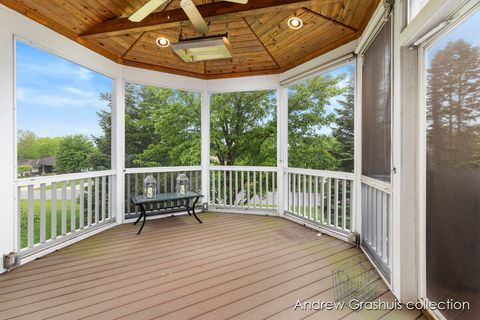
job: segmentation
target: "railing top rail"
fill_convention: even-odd
[[[115,175],[117,171],[111,170],[103,170],[105,171],[81,172],[83,173],[66,174],[50,176],[33,177],[23,178],[17,179],[15,182],[15,186],[18,187],[47,183],[68,181],[75,180],[93,178],[107,176]]]
[[[210,166],[210,170],[225,171],[245,171],[264,172],[275,172],[277,171],[277,167],[257,166]]]
[[[375,179],[370,177],[364,176],[362,174],[361,181],[362,183],[374,188],[378,189],[386,193],[387,193],[391,194],[392,190],[392,188],[390,184],[386,182]]]
[[[195,171],[201,171],[203,167],[199,166],[180,166],[178,167],[158,167],[136,168],[128,168],[124,170],[125,175],[126,174],[148,173],[163,173],[174,172]]]
[[[321,170],[307,169],[295,168],[286,168],[284,172],[296,174],[301,174],[321,177],[332,178],[341,179],[352,180],[352,182],[355,178],[355,174],[354,173],[342,172],[331,171]]]

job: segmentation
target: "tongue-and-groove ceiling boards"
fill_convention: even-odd
[[[173,43],[178,41],[181,33],[183,38],[191,38],[204,36],[197,32],[180,6],[180,0],[167,1],[150,15],[140,22],[132,22],[128,18],[149,0],[0,0],[1,3],[91,49],[108,58],[125,65],[206,79],[280,73],[360,37],[380,0],[314,0],[310,1],[290,0],[251,0],[246,4],[207,0],[197,0],[193,1],[209,26],[208,36],[223,34],[227,31],[231,47],[232,58],[212,61],[184,62],[170,47],[162,48],[155,43],[159,37],[165,37]],[[303,28],[296,30],[289,28],[288,20],[295,16],[303,20]]]

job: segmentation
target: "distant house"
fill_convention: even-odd
[[[52,156],[51,157],[47,157],[38,159],[35,159],[25,160],[18,163],[18,166],[30,166],[32,167],[32,171],[30,173],[26,173],[26,175],[40,175],[53,173],[55,170],[54,166],[55,162],[55,158],[56,157]]]

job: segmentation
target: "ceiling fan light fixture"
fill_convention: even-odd
[[[156,39],[156,43],[159,47],[164,48],[168,47],[170,46],[170,42],[167,38],[163,37],[160,37]]]
[[[294,16],[288,20],[288,25],[291,29],[296,30],[297,30],[303,27],[303,20],[298,17]]]

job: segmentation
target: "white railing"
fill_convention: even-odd
[[[382,182],[378,180],[362,176],[362,246],[374,261],[387,279],[390,279],[391,267],[391,237],[392,209],[391,188],[389,184]]]
[[[157,180],[157,193],[175,192],[176,186],[176,179],[178,175],[182,173],[186,174],[189,179],[191,190],[201,193],[201,166],[192,166],[190,167],[169,167],[147,168],[133,168],[125,170],[125,218],[128,219],[138,217],[139,213],[132,201],[132,197],[143,193],[143,181],[148,175],[152,175]],[[147,208],[147,212],[159,212],[166,211],[160,205],[152,206]],[[176,211],[170,209],[168,211]]]
[[[288,168],[285,172],[287,207],[286,214],[296,217],[323,228],[329,229],[335,232],[348,235],[352,229],[352,221],[354,214],[353,210],[354,184],[354,174],[350,173]]]
[[[17,180],[15,184],[17,191],[17,207],[18,231],[17,248],[21,255],[27,255],[44,249],[109,223],[115,221],[115,216],[112,209],[113,201],[113,181],[114,171],[93,172],[63,175],[26,178]]]
[[[210,208],[219,209],[229,209],[245,211],[276,211],[278,206],[277,187],[277,167],[253,167],[231,166],[210,166]]]

